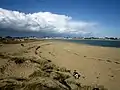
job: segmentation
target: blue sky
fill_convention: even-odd
[[[95,35],[102,36],[113,36],[120,37],[120,0],[1,0],[0,3],[0,8],[10,10],[17,11],[25,13],[49,12],[56,14],[69,16],[73,18],[75,22],[76,21],[93,22],[97,23],[98,25],[96,29],[89,31],[95,33]]]

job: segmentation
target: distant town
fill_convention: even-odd
[[[24,41],[26,39],[77,39],[80,40],[78,39],[83,40],[120,40],[120,38],[114,37],[52,37],[48,36],[40,37],[33,36],[19,37],[6,36],[4,37],[0,37],[0,40],[7,40],[11,39],[9,40],[20,41]]]

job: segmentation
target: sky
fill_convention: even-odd
[[[31,35],[38,36],[83,36],[90,37],[88,36],[104,37],[106,36],[111,37],[120,37],[120,0],[0,0],[0,35],[4,35],[23,36],[27,36]]]

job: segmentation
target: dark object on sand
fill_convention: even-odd
[[[24,46],[24,44],[21,44],[21,46]]]
[[[73,76],[76,78],[74,79],[79,79],[81,75],[75,70],[74,69]]]
[[[17,59],[16,57],[15,62],[17,64],[21,64],[25,62],[25,60],[23,59]]]
[[[36,56],[38,54],[36,50],[35,52]]]
[[[101,90],[98,88],[94,88],[91,90]]]
[[[35,49],[37,50],[41,47],[39,46]]]
[[[53,62],[51,60],[47,60],[49,62]]]
[[[86,57],[88,56],[83,56]]]

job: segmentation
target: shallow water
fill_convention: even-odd
[[[63,40],[66,41],[77,43],[87,44],[97,46],[109,47],[113,47],[120,48],[120,41],[116,41],[108,40]]]

